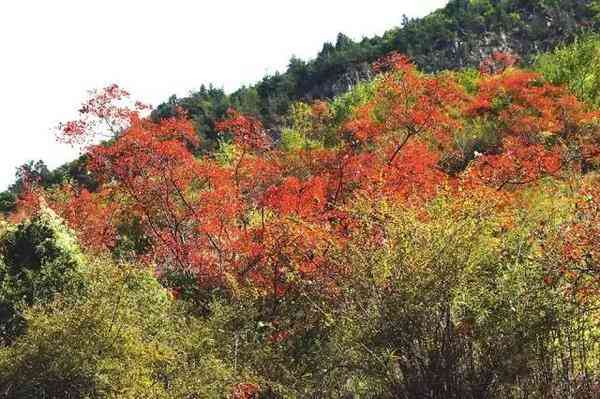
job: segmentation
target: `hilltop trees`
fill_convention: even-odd
[[[260,117],[267,128],[276,130],[280,128],[286,114],[297,101],[327,100],[343,93],[363,80],[370,80],[374,74],[369,64],[393,51],[409,55],[420,69],[431,72],[479,66],[481,61],[494,53],[509,52],[519,57],[526,64],[532,63],[539,54],[571,41],[583,31],[598,29],[598,7],[595,2],[586,0],[540,1],[509,0],[501,1],[480,0],[475,1],[451,0],[445,7],[419,19],[398,18],[399,27],[389,30],[382,35],[355,41],[340,33],[334,43],[325,43],[313,61],[303,61],[292,57],[285,72],[266,76],[253,86],[241,88],[228,96],[221,89],[204,86],[189,96],[181,98],[173,97],[158,107],[154,114],[156,118],[173,116],[174,109],[179,106],[185,109],[194,121],[198,134],[207,139],[205,146],[211,149],[217,136],[214,124],[223,117],[228,107],[233,106],[241,112]],[[556,78],[565,78],[577,63],[581,65],[593,65],[587,45],[582,44],[582,50],[571,64],[564,57],[559,68],[549,65],[546,70],[555,70],[552,82],[557,83]],[[589,81],[578,85],[595,85]]]

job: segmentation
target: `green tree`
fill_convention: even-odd
[[[48,207],[42,207],[41,212],[30,221],[25,221],[16,226],[11,226],[3,232],[0,241],[0,338],[9,340],[24,331],[25,325],[22,312],[26,306],[50,301],[57,292],[70,292],[74,294],[82,290],[81,272],[83,257],[73,234],[55,214]]]
[[[568,86],[572,92],[581,99],[590,103],[596,106],[600,106],[600,35],[594,34],[589,34],[579,38],[573,43],[569,45],[563,46],[547,54],[540,56],[536,62],[536,69],[543,74],[546,79],[551,83]]]
[[[88,289],[84,295],[74,301],[65,295],[57,296],[53,302],[28,308],[24,313],[28,326],[27,333],[16,340],[13,345],[0,349],[0,397],[8,398],[222,398],[230,394],[236,381],[233,371],[226,362],[219,360],[220,348],[217,330],[188,317],[183,309],[148,271],[129,265],[116,265],[107,260],[99,259],[87,264],[84,274]]]

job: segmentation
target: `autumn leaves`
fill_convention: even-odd
[[[171,118],[156,121],[139,115],[148,108],[138,103],[126,108],[129,94],[115,85],[93,93],[81,110],[81,119],[61,125],[64,142],[98,142],[97,132],[111,132],[109,142],[88,146],[89,172],[99,181],[99,189],[93,193],[71,185],[45,194],[49,202],[65,217],[92,250],[116,250],[126,230],[142,236],[148,244],[137,248],[131,255],[156,265],[158,272],[174,268],[194,271],[199,283],[227,287],[231,282],[255,284],[266,293],[281,295],[291,286],[286,275],[297,272],[317,276],[322,271],[332,275],[327,255],[332,247],[342,247],[353,234],[352,208],[355,200],[387,201],[405,206],[421,206],[441,191],[482,190],[490,195],[499,190],[516,197],[520,188],[546,177],[560,177],[567,172],[578,173],[596,166],[600,152],[597,114],[562,87],[550,85],[535,73],[514,68],[511,57],[495,54],[471,85],[474,89],[467,90],[458,73],[422,74],[404,56],[392,54],[375,65],[382,74],[376,79],[374,95],[341,122],[332,117],[329,103],[319,101],[309,108],[311,130],[336,132],[332,138],[312,137],[313,145],[283,149],[257,118],[231,110],[216,127],[234,148],[231,162],[219,162],[213,154],[198,154],[198,139],[192,123],[182,112]]]

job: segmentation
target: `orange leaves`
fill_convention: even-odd
[[[34,215],[39,211],[44,200],[43,191],[34,181],[31,181],[26,178],[23,183],[23,187],[16,203],[16,210],[10,217],[11,221],[17,223]]]
[[[345,124],[344,129],[345,130],[351,133],[354,139],[362,143],[376,139],[383,131],[383,126],[372,119],[373,104],[370,104],[358,110],[356,117]]]
[[[199,264],[215,265],[205,261],[218,259],[218,253],[221,249],[218,241],[211,242],[211,257],[200,255],[201,241],[206,243],[208,231],[201,236],[195,236],[205,221],[216,229],[220,227],[216,220],[206,220],[199,205],[200,199],[204,200],[203,206],[206,210],[225,217],[237,211],[224,206],[217,207],[215,203],[221,202],[222,198],[235,199],[229,192],[205,193],[201,190],[205,185],[218,184],[221,191],[232,187],[229,173],[219,174],[219,168],[203,165],[196,160],[190,150],[197,142],[193,127],[188,120],[178,117],[155,122],[133,118],[131,127],[110,145],[99,145],[90,150],[90,168],[118,201],[120,215],[139,218],[144,232],[151,240],[152,244],[147,258],[161,265],[186,269],[199,269]],[[203,268],[202,273],[212,277],[213,273]]]
[[[466,99],[464,91],[456,82],[445,76],[432,76],[422,75],[403,57],[396,55],[383,63],[389,66],[384,69],[390,71],[381,78],[377,94],[373,100],[358,112],[358,117],[355,122],[350,122],[346,127],[361,141],[379,136],[390,136],[398,141],[398,150],[410,139],[416,136],[423,136],[441,146],[446,146],[451,140],[453,132],[460,127],[461,123],[458,113]]]
[[[327,119],[331,117],[331,110],[329,105],[326,101],[317,100],[312,104],[311,109],[311,113],[314,118],[322,122]]]
[[[358,187],[376,198],[383,196],[392,196],[406,199],[417,193],[428,199],[448,178],[437,166],[441,155],[435,149],[450,148],[454,132],[461,128],[460,112],[467,99],[465,92],[451,78],[444,76],[429,76],[419,74],[406,58],[395,53],[376,66],[387,73],[382,78],[375,97],[371,102],[357,111],[356,118],[345,125],[345,130],[350,132],[355,140],[360,143],[368,143],[373,147],[368,147],[374,156],[364,162],[355,162],[362,157],[358,153],[348,165],[350,173]]]
[[[83,242],[94,248],[104,246],[111,247],[120,219],[111,220],[110,214],[114,211],[122,218],[139,219],[143,227],[142,233],[153,239],[151,259],[180,266],[189,265],[190,255],[186,248],[189,243],[185,238],[190,228],[182,226],[193,214],[188,197],[189,189],[200,181],[197,164],[190,150],[197,144],[197,139],[191,122],[179,116],[155,123],[147,119],[140,119],[136,114],[129,114],[130,126],[111,144],[96,145],[89,150],[89,169],[103,185],[106,195],[111,195],[111,206],[98,204],[85,191],[73,197],[73,201],[66,210],[67,219],[74,225],[78,224],[77,215],[87,215],[90,224],[79,225]],[[70,210],[78,212],[73,215]]]
[[[278,298],[293,291],[298,281],[311,281],[331,290],[342,271],[334,269],[327,255],[332,246],[342,246],[356,232],[357,224],[350,210],[359,199],[370,202],[385,201],[419,207],[436,196],[443,188],[448,195],[472,195],[502,198],[493,206],[504,207],[512,198],[512,190],[546,176],[558,177],[563,168],[578,163],[583,171],[600,158],[600,142],[597,125],[598,117],[564,89],[544,83],[537,74],[512,68],[513,58],[494,53],[476,85],[478,92],[468,95],[452,74],[428,75],[419,73],[406,57],[394,53],[375,66],[385,73],[378,79],[374,96],[340,127],[337,140],[322,140],[324,147],[279,152],[259,120],[229,109],[226,119],[216,125],[218,132],[230,135],[236,146],[233,164],[224,166],[210,156],[198,157],[192,153],[198,142],[192,123],[182,114],[157,122],[139,116],[137,111],[119,104],[129,95],[114,85],[99,92],[81,109],[82,119],[62,125],[66,141],[89,136],[99,122],[119,130],[110,143],[89,148],[89,168],[101,184],[97,193],[65,189],[64,200],[53,204],[77,231],[85,245],[96,250],[113,247],[119,240],[118,229],[134,219],[145,242],[141,259],[154,263],[159,271],[180,268],[197,273],[198,284],[209,288],[251,284],[264,294]],[[303,136],[318,140],[337,134],[333,107],[324,101],[298,108]],[[565,244],[565,259],[580,259],[598,245],[585,236],[597,234],[592,225],[583,222],[570,227],[574,240]],[[37,197],[33,190],[21,198],[22,208],[35,207]],[[441,168],[455,154],[451,177]],[[373,245],[381,245],[386,238],[374,231]],[[587,211],[585,218],[593,219],[592,211]],[[511,188],[499,194],[495,189]]]
[[[479,91],[464,107],[466,117],[485,115],[488,120],[494,120],[496,128],[495,135],[503,143],[499,152],[481,154],[473,163],[470,174],[486,184],[490,184],[498,188],[524,184],[533,182],[544,176],[557,174],[561,169],[571,165],[584,167],[595,158],[597,145],[592,137],[597,137],[596,114],[588,111],[586,105],[580,102],[564,88],[545,83],[537,73],[513,69],[509,69],[500,74],[492,76],[483,75],[480,80]]]
[[[486,58],[481,62],[479,67],[480,73],[484,74],[488,74],[492,75],[504,72],[507,69],[514,66],[518,63],[518,58],[514,55],[508,52],[494,51],[490,56]]]
[[[513,138],[506,138],[503,144],[503,149],[500,154],[484,155],[476,159],[470,174],[485,183],[500,189],[508,185],[520,185],[534,182],[544,176],[553,175],[559,172],[562,166],[561,152],[556,148],[546,149],[542,144],[530,144],[521,139]]]
[[[258,398],[258,394],[260,393],[260,388],[257,384],[251,383],[240,383],[234,386],[231,396],[231,399],[249,399]]]
[[[99,145],[92,148],[90,152],[90,169],[107,182],[113,179],[125,181],[129,184],[136,185],[155,174],[169,175],[172,179],[181,180],[181,185],[187,184],[193,176],[189,174],[193,171],[193,156],[188,150],[188,146],[197,144],[193,128],[189,121],[175,118],[155,123],[145,120],[134,118],[131,127],[111,145]]]
[[[466,114],[474,116],[481,115],[492,111],[492,100],[487,96],[476,96],[466,107]]]
[[[216,124],[216,130],[220,132],[229,133],[233,134],[233,141],[245,150],[255,149],[253,150],[265,149],[269,147],[271,143],[270,139],[267,134],[260,121],[252,117],[243,115],[233,109],[229,109],[227,112],[227,119],[221,121]]]
[[[400,53],[396,52],[392,52],[374,63],[373,66],[374,71],[378,73],[394,71],[411,70],[415,68],[414,66],[408,57]]]
[[[555,134],[566,134],[575,126],[580,125],[592,119],[593,115],[585,111],[585,106],[563,88],[543,82],[538,74],[531,72],[519,70],[509,70],[499,75],[491,76],[482,76],[478,93],[465,108],[467,115],[478,115],[490,113],[497,117],[502,123],[504,131],[499,133],[507,135],[531,135],[545,132]]]
[[[280,186],[269,189],[265,195],[265,204],[284,215],[294,214],[303,218],[311,218],[322,214],[326,205],[327,187],[327,183],[325,179],[321,177],[314,177],[303,183],[296,177],[291,176],[286,178]]]
[[[130,131],[134,129],[140,129],[148,131],[158,140],[164,142],[170,140],[177,141],[193,148],[200,144],[193,125],[186,117],[184,113],[179,113],[177,116],[160,120],[160,122],[156,123],[146,119],[141,120],[135,115],[135,122]]]
[[[428,199],[434,196],[438,189],[449,177],[438,168],[439,155],[428,149],[426,144],[419,142],[414,142],[406,145],[392,164],[386,166],[383,171],[384,183],[381,190],[389,195],[405,199],[415,195],[422,200]]]
[[[117,232],[114,223],[115,214],[118,204],[114,203],[108,196],[108,192],[101,192],[95,195],[84,189],[78,193],[69,187],[65,187],[60,197],[66,198],[66,201],[54,201],[52,205],[67,222],[70,228],[74,230],[82,244],[87,247],[96,251],[100,251],[112,248],[116,244],[117,236]]]

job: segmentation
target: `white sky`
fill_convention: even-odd
[[[360,0],[304,0],[300,1],[270,0],[161,0],[95,0],[1,0],[0,9],[0,190],[5,189],[14,179],[15,168],[27,161],[42,159],[52,168],[76,157],[77,151],[54,142],[52,129],[58,122],[75,118],[77,109],[89,89],[102,87],[113,82],[130,91],[135,98],[156,106],[172,94],[185,95],[202,84],[211,82],[229,92],[244,84],[254,83],[267,73],[284,70],[292,54],[306,60],[315,57],[325,41],[335,41],[338,32],[342,32],[356,40],[377,34],[400,24],[402,14],[412,17],[422,16],[446,4],[447,0]]]

